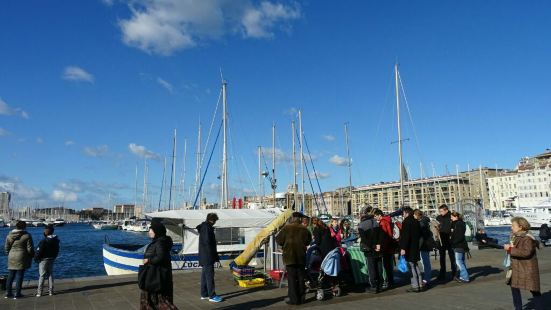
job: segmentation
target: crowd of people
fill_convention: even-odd
[[[367,292],[375,294],[392,288],[395,284],[394,274],[395,260],[397,256],[407,262],[407,271],[410,276],[410,287],[405,291],[415,293],[423,292],[432,286],[432,269],[430,258],[432,251],[438,252],[440,266],[436,282],[444,282],[451,279],[464,284],[471,281],[466,261],[470,251],[466,237],[467,226],[461,214],[443,205],[438,208],[438,215],[434,221],[420,210],[406,207],[386,215],[381,209],[365,206],[360,212],[360,221],[357,228],[360,240],[359,246],[365,257],[369,281]],[[334,249],[341,246],[344,240],[354,236],[348,219],[339,222],[333,218],[328,226],[316,216],[310,219],[295,211],[291,220],[281,231],[276,240],[283,250],[283,260],[289,274],[289,282],[287,303],[297,305],[304,303],[305,281],[304,270],[308,259],[304,257],[308,247],[317,246],[323,258]],[[510,255],[511,263],[507,273],[508,283],[511,287],[515,309],[522,309],[521,289],[529,290],[533,296],[536,309],[543,309],[542,299],[540,291],[539,274],[536,251],[539,242],[529,233],[529,223],[523,218],[512,218],[512,238],[510,244],[499,245],[496,239],[489,238],[482,228],[478,231],[475,238],[479,245],[505,250]],[[392,222],[395,216],[402,216],[402,221]],[[447,263],[449,259],[451,274],[448,274]]]
[[[406,292],[418,293],[429,289],[432,279],[431,252],[437,250],[440,258],[440,268],[437,280],[443,281],[448,280],[446,262],[449,257],[452,279],[462,283],[470,283],[470,278],[465,258],[469,255],[469,247],[465,236],[467,227],[460,213],[449,210],[446,205],[442,205],[434,222],[421,211],[406,207],[389,214],[384,214],[382,210],[367,206],[361,209],[357,230],[360,240],[359,246],[365,257],[369,280],[367,292],[377,294],[395,286],[394,271],[396,254],[403,260],[410,277],[410,286]],[[288,276],[288,297],[285,302],[296,306],[305,302],[305,268],[308,263],[307,251],[309,247],[316,246],[322,258],[345,243],[356,239],[349,219],[332,219],[329,225],[317,217],[309,218],[298,212],[294,212],[291,218],[276,236],[276,241],[282,248],[283,260]],[[32,237],[26,230],[26,222],[18,221],[15,229],[6,237],[5,250],[8,254],[8,278],[5,298],[20,298],[24,275],[34,259],[39,266],[39,278],[36,297],[42,297],[44,282],[48,279],[48,295],[54,295],[53,265],[59,251],[59,239],[54,233],[54,226],[46,226],[43,233],[44,237],[35,249]],[[506,266],[507,284],[510,285],[515,309],[522,309],[521,289],[530,291],[537,310],[544,309],[540,286],[539,270],[536,251],[540,244],[530,232],[530,225],[526,219],[515,216],[512,220],[511,242],[502,246],[498,244],[496,239],[489,238],[482,228],[477,233],[475,238],[480,245],[506,250],[509,260]],[[178,309],[173,303],[173,288],[171,254],[173,243],[164,225],[158,221],[153,221],[148,234],[152,240],[145,249],[143,265],[138,276],[140,290],[140,309],[145,310],[155,309],[168,310]],[[199,235],[199,263],[202,268],[200,290],[201,299],[217,302],[224,300],[215,293],[214,267],[220,260],[218,253],[214,226],[218,220],[217,213],[209,213],[205,221],[196,227]],[[402,221],[393,222],[392,217],[403,216]],[[15,281],[15,292],[12,286]]]

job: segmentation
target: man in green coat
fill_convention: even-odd
[[[279,233],[276,238],[277,243],[282,247],[283,257],[283,261],[286,267],[288,278],[288,299],[285,301],[289,304],[298,305],[302,303],[304,299],[305,290],[304,286],[305,274],[306,248],[310,243],[312,239],[311,234],[305,226],[301,224],[302,214],[298,212],[294,212],[289,223],[285,225]]]
[[[5,298],[12,298],[16,299],[22,297],[21,291],[25,270],[30,268],[34,254],[34,247],[32,237],[26,230],[26,224],[23,220],[16,223],[16,228],[9,233],[6,239],[5,246],[5,250],[8,255],[8,269],[9,273],[8,276],[6,294]],[[12,286],[15,279],[16,285],[15,293],[13,295]]]

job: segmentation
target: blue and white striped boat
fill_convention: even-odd
[[[169,236],[178,241],[184,240],[184,246],[180,243],[175,243],[172,250],[172,270],[187,270],[200,268],[198,260],[198,235],[195,227],[206,219],[206,214],[214,211],[218,214],[219,220],[214,227],[218,243],[218,250],[221,262],[216,267],[222,268],[227,267],[245,248],[248,242],[252,241],[259,231],[268,225],[281,211],[272,209],[258,210],[243,209],[237,210],[229,209],[221,210],[177,210],[165,211],[148,214],[149,217],[161,219],[167,228]],[[119,275],[137,273],[139,268],[143,263],[143,256],[147,245],[125,244],[110,244],[107,240],[103,246],[103,259],[105,269],[108,275]],[[262,265],[264,253],[260,250],[256,255],[256,259],[252,260],[251,265]]]

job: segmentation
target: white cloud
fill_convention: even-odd
[[[75,144],[75,142],[71,140],[67,140],[66,142],[65,140],[65,146],[71,146]]]
[[[173,92],[173,85],[165,80],[159,77],[157,77],[157,82],[164,88],[171,93]]]
[[[139,145],[134,143],[130,143],[128,147],[131,153],[132,153],[140,157],[148,159],[160,160],[160,155],[156,153],[149,150],[144,146]]]
[[[19,116],[25,119],[28,119],[29,117],[28,113],[20,108],[13,108],[8,105],[1,97],[0,99],[0,115],[11,116]]]
[[[275,156],[276,162],[288,162],[292,160],[292,155],[287,153],[279,148],[275,148]],[[263,148],[262,151],[267,161],[271,162],[274,154],[273,149],[274,148]],[[297,161],[300,162],[300,159],[298,154],[297,157]]]
[[[323,135],[322,138],[327,141],[332,142],[336,140],[335,136],[331,135]]]
[[[11,132],[9,132],[9,131],[5,129],[0,127],[0,137],[5,136],[7,136],[11,134]]]
[[[20,200],[30,200],[34,201],[43,200],[47,198],[47,194],[40,189],[23,184],[21,180],[17,178],[0,175],[0,191],[8,191],[13,193],[15,191],[15,196]]]
[[[244,28],[244,36],[254,38],[268,38],[274,36],[273,29],[277,23],[289,21],[297,19],[300,17],[300,10],[298,5],[291,6],[287,6],[280,3],[276,4],[264,0],[258,7],[250,7],[246,9],[242,20],[242,24]]]
[[[107,154],[107,153],[109,149],[107,145],[99,145],[101,146],[93,147],[86,147],[83,149],[85,154],[88,156],[93,157],[101,157]]]
[[[298,19],[300,15],[300,9],[297,3],[286,5],[269,1],[262,1],[258,5],[249,0],[234,0],[230,1],[210,0],[195,1],[191,0],[135,0],[128,3],[132,16],[119,22],[119,26],[122,32],[122,40],[126,44],[152,54],[169,55],[176,51],[195,47],[205,41],[218,39],[228,34],[242,33],[244,38],[268,38],[274,36],[274,31],[278,29],[288,30],[290,21]]]
[[[36,139],[36,143],[41,144],[45,143],[44,142],[44,141],[41,137],[37,137]]]
[[[81,81],[85,82],[94,83],[94,76],[83,69],[77,66],[69,66],[64,69],[64,71],[62,77],[63,79],[71,81]]]
[[[348,159],[345,158],[338,155],[333,155],[329,160],[329,162],[334,164],[338,166],[348,166]]]
[[[77,201],[78,197],[76,193],[68,191],[58,190],[54,190],[51,195],[51,199],[52,199],[57,202],[72,202]]]
[[[330,175],[329,173],[319,172],[313,173],[315,172],[311,172],[310,174],[311,178],[316,178],[316,174],[318,179],[326,179],[330,177]]]
[[[292,107],[287,109],[282,113],[285,115],[293,117],[297,117],[299,109],[296,108],[296,107]]]
[[[114,0],[101,0],[101,2],[107,6],[112,6],[114,4]]]

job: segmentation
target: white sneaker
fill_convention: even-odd
[[[35,295],[37,296],[35,297],[41,297],[41,294],[39,293]]]
[[[200,297],[201,300],[205,300],[209,299],[209,297]]]

